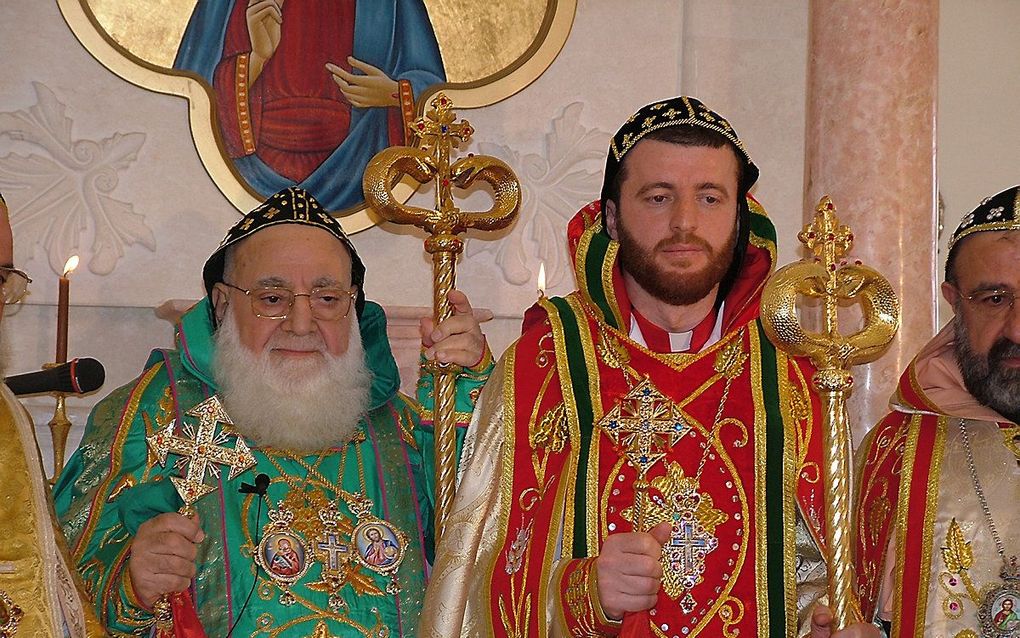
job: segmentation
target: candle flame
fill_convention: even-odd
[[[544,261],[540,261],[540,266],[537,277],[537,283],[539,294],[543,296],[545,295],[546,287],[546,274],[545,270]]]
[[[76,269],[79,264],[79,255],[72,255],[65,263],[62,276],[66,277],[67,276]]]

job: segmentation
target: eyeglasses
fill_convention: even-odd
[[[3,303],[7,305],[15,304],[22,300],[27,292],[28,284],[32,281],[26,273],[16,268],[10,267],[0,266],[0,287],[2,287],[2,295]]]
[[[1016,300],[1016,296],[1011,290],[981,290],[963,297],[969,302],[982,314],[992,318],[998,318],[1004,315],[1007,311],[1014,308]]]
[[[315,319],[329,321],[345,318],[349,314],[352,303],[358,294],[354,291],[337,288],[314,288],[308,293],[297,293],[284,287],[264,287],[249,289],[244,289],[226,282],[221,283],[243,293],[249,298],[252,311],[257,317],[282,320],[287,318],[297,297],[308,297],[311,313]]]

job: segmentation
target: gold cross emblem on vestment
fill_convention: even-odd
[[[599,423],[598,427],[606,433],[615,444],[623,446],[626,457],[637,469],[642,478],[655,463],[665,456],[668,437],[668,446],[672,446],[689,430],[677,405],[662,394],[647,377],[626,395],[621,402],[610,410]]]
[[[204,483],[206,473],[219,477],[220,465],[229,467],[231,479],[256,464],[256,460],[243,440],[238,437],[233,449],[222,446],[229,438],[223,430],[217,431],[217,424],[233,425],[217,397],[213,396],[194,406],[185,414],[198,419],[198,427],[186,422],[182,423],[183,438],[175,435],[176,419],[170,422],[167,427],[147,437],[148,446],[155,454],[161,466],[165,466],[168,453],[178,454],[186,467],[183,477],[170,478],[187,509],[200,498],[216,489]]]

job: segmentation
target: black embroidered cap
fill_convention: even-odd
[[[976,232],[1004,230],[1020,230],[1020,184],[985,199],[974,209],[963,218],[951,237],[948,245],[949,253],[964,238]]]
[[[698,99],[686,96],[679,96],[644,106],[627,120],[611,140],[605,171],[601,199],[604,205],[624,157],[641,139],[651,132],[668,127],[690,126],[710,130],[720,134],[732,144],[740,160],[744,161],[743,182],[740,186],[741,192],[746,193],[756,181],[759,175],[759,170],[750,157],[736,133],[725,118],[708,108]]]
[[[262,204],[248,213],[230,228],[217,249],[206,262],[202,273],[206,291],[210,297],[215,284],[222,281],[225,265],[225,254],[229,247],[263,229],[280,224],[300,224],[322,228],[340,240],[350,253],[352,285],[358,286],[358,295],[354,305],[359,319],[365,305],[364,285],[365,267],[353,245],[337,220],[328,213],[312,195],[299,187],[290,187],[274,194]]]
[[[743,162],[742,180],[739,185],[737,237],[732,261],[720,284],[716,300],[717,307],[725,298],[740,272],[749,240],[750,228],[750,211],[746,194],[759,177],[759,170],[750,157],[736,133],[727,120],[707,107],[698,99],[687,96],[679,96],[644,106],[628,119],[612,138],[607,158],[601,197],[603,216],[606,210],[606,203],[625,157],[641,139],[652,132],[669,127],[692,127],[712,131],[720,135],[730,143],[739,161]]]

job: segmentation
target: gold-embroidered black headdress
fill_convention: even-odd
[[[679,96],[644,106],[627,120],[612,138],[607,158],[601,199],[604,206],[613,182],[627,153],[648,134],[664,128],[689,126],[714,131],[730,142],[737,154],[739,160],[743,161],[743,179],[740,185],[741,195],[745,194],[757,180],[759,172],[736,133],[727,120],[707,107],[698,99],[686,96]]]
[[[716,303],[720,304],[724,300],[740,270],[750,233],[750,210],[747,200],[748,192],[759,177],[759,170],[751,159],[735,131],[725,118],[708,108],[698,99],[687,96],[679,96],[644,106],[627,120],[612,138],[607,158],[601,197],[603,215],[606,208],[606,201],[614,196],[614,184],[626,156],[643,138],[652,132],[671,127],[690,127],[711,131],[722,137],[730,144],[742,166],[741,177],[737,192],[738,208],[737,240],[733,260],[720,285]]]
[[[958,242],[964,238],[976,232],[1001,230],[1020,230],[1020,184],[985,199],[974,209],[964,217],[950,239],[948,246],[950,253]]]
[[[360,319],[365,304],[364,285],[365,267],[351,241],[335,218],[329,214],[311,194],[298,187],[289,187],[274,194],[262,204],[248,213],[230,228],[215,252],[208,259],[203,270],[203,278],[207,294],[211,296],[213,287],[222,280],[225,266],[225,253],[229,247],[263,229],[280,224],[300,224],[322,228],[337,238],[349,251],[352,264],[351,269],[352,285],[358,286],[358,294],[355,304],[357,314]]]

